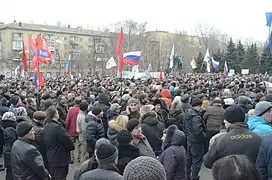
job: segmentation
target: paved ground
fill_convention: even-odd
[[[212,174],[210,170],[205,168],[206,167],[202,167],[200,174],[201,180],[209,180],[213,179],[212,176]],[[78,164],[74,164],[70,165],[70,167],[69,174],[67,180],[73,180],[73,177],[74,173],[76,170],[80,165]],[[0,174],[0,180],[5,180],[5,171],[1,171]],[[2,157],[1,159],[0,157],[0,163],[4,162],[3,161]]]

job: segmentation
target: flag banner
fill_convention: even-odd
[[[20,65],[18,65],[15,69],[14,73],[16,74],[14,75],[19,77],[21,73],[20,70]]]
[[[24,41],[22,41],[23,45],[23,49],[21,57],[21,61],[24,67],[24,71],[27,72],[28,71],[27,62],[26,54],[25,50]]]
[[[160,72],[159,79],[162,80],[163,78],[163,72],[162,65],[160,65]]]
[[[229,72],[228,68],[227,63],[225,60],[224,69],[224,75],[227,76],[228,76],[228,70]]]
[[[122,57],[121,53],[123,49],[122,45],[124,40],[123,30],[121,26],[120,30],[118,42],[116,52],[119,57],[119,65],[118,69],[120,73],[121,71],[122,73],[124,65],[123,56]]]
[[[272,30],[270,33],[269,44],[270,54],[272,57]]]
[[[215,61],[212,56],[212,62],[213,66],[215,69],[219,69],[219,62]]]
[[[267,22],[266,26],[271,27],[272,23],[272,12],[266,12],[266,22]]]
[[[211,73],[211,63],[209,62],[206,63],[206,68],[208,73]]]
[[[132,52],[128,52],[123,54],[123,62],[129,64],[134,65],[138,65],[139,63],[140,58],[141,54],[141,51],[134,51]]]
[[[191,66],[193,70],[197,68],[197,65],[194,57],[193,57],[190,63],[190,67]]]
[[[69,79],[71,75],[71,56],[70,54],[66,61],[65,67],[66,73],[66,77]]]
[[[43,87],[44,85],[44,80],[38,66],[36,66],[35,68],[34,79],[33,77],[34,85],[37,87]]]
[[[106,65],[106,69],[110,69],[117,66],[117,65],[113,57],[111,57],[108,61]]]
[[[172,69],[174,64],[174,44],[173,44],[170,56],[170,59],[169,68]]]
[[[204,62],[208,63],[210,60],[209,49],[207,49],[206,52],[204,59]]]

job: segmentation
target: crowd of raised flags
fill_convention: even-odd
[[[21,71],[20,64],[15,70],[15,75],[19,75],[23,72],[28,72],[27,59],[26,55],[28,54],[29,58],[33,58],[31,65],[35,69],[34,74],[34,83],[37,87],[44,86],[44,81],[39,68],[39,64],[54,64],[55,60],[44,39],[39,35],[33,40],[32,36],[29,36],[28,41],[29,49],[27,50],[24,45],[24,40],[23,43],[23,51],[19,54],[21,54],[21,62],[24,68]],[[122,72],[125,64],[135,65],[139,65],[140,58],[141,54],[141,51],[123,52],[124,50],[123,44],[124,40],[124,36],[122,27],[121,27],[118,40],[116,52],[119,60],[118,67],[118,71]],[[210,73],[212,69],[219,70],[219,62],[215,60],[210,56],[209,49],[207,49],[203,62],[202,67],[205,62],[206,64],[207,72]],[[268,43],[270,50],[272,56],[272,12],[267,12],[266,15],[267,26],[269,27],[269,34]],[[71,55],[69,55],[65,63],[66,77],[70,79],[71,73]],[[174,43],[172,49],[170,55],[169,69],[171,69],[171,73],[173,73],[174,61]],[[108,61],[106,65],[106,69],[110,69],[118,66],[112,56]],[[197,64],[194,56],[189,64],[193,70],[197,68]],[[227,75],[229,69],[225,60],[224,69],[224,74]],[[58,50],[62,41],[56,40],[55,46]],[[163,79],[163,68],[160,64],[160,78]]]

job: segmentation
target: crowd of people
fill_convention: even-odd
[[[266,85],[272,78],[266,75],[235,75],[228,78],[222,74],[181,74],[174,78],[164,79],[121,79],[110,77],[83,77],[71,79],[59,78],[47,78],[45,87],[35,87],[30,79],[3,79],[0,83],[0,114],[1,118],[0,139],[0,152],[4,159],[4,164],[0,165],[1,169],[6,171],[6,180],[66,180],[69,172],[69,163],[80,163],[80,167],[75,171],[74,180],[195,180],[202,179],[199,175],[202,165],[212,170],[214,180],[263,180],[272,179],[272,125],[272,89]]]

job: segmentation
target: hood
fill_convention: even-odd
[[[115,120],[111,120],[109,123],[109,129],[113,130],[117,132],[119,132],[125,129],[121,126],[122,125],[117,124]]]
[[[191,119],[196,116],[200,115],[195,109],[191,108],[189,109],[188,110],[186,114],[185,112],[185,119],[189,120],[190,119]]]
[[[117,137],[118,133],[119,132],[115,130],[110,127],[109,127],[107,132],[107,136],[109,140],[114,141]]]
[[[266,120],[261,117],[252,115],[248,115],[248,121],[247,123],[250,130],[252,131],[258,126],[262,124],[269,124]]]
[[[109,105],[110,100],[109,96],[107,94],[103,93],[102,93],[100,94],[99,94],[98,98],[98,102],[102,104],[107,105],[109,106],[110,104]]]
[[[184,145],[185,141],[185,134],[181,131],[180,131],[176,125],[172,125],[168,127],[165,139],[162,146],[163,150],[164,150],[171,146],[180,146]]]
[[[161,92],[161,96],[164,98],[166,98],[170,99],[171,97],[171,92],[167,89],[163,89]]]
[[[140,118],[140,122],[143,123],[145,123],[149,125],[154,126],[158,124],[158,120],[157,115],[155,112],[149,112],[147,113]]]

